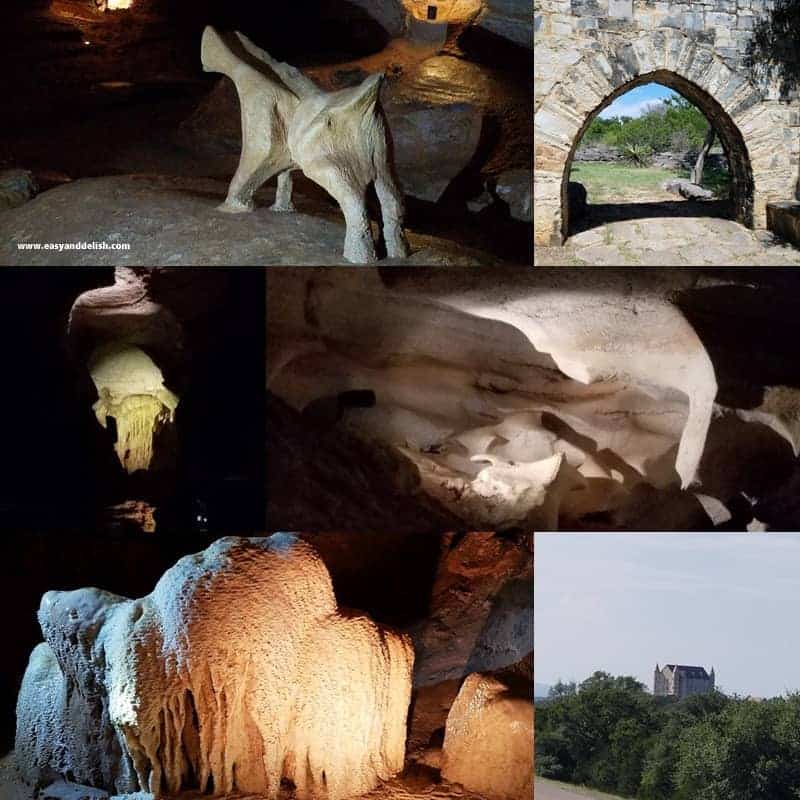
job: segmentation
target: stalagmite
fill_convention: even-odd
[[[73,780],[122,792],[149,791],[156,797],[173,796],[190,789],[221,795],[250,792],[276,799],[282,778],[295,782],[297,799],[320,798],[335,800],[367,792],[402,769],[414,654],[408,638],[381,628],[364,615],[338,611],[329,575],[314,548],[291,534],[276,534],[267,538],[219,540],[202,553],[185,557],[163,575],[152,594],[140,600],[124,600],[90,589],[45,594],[38,616],[47,642],[27,672],[19,703],[18,752],[33,753],[26,765],[28,780],[41,781],[55,773],[72,775]],[[62,681],[67,683],[66,693],[92,724],[78,728],[81,735],[105,749],[84,751],[68,743],[56,758],[51,745],[69,729],[69,715],[63,713],[48,727],[50,710],[36,698],[52,697]],[[60,667],[45,672],[38,666],[49,645]],[[38,731],[32,748],[25,728]],[[31,688],[37,684],[47,689],[37,695]]]
[[[148,355],[140,348],[125,344],[113,343],[97,349],[90,359],[89,369],[100,398],[92,407],[102,427],[108,427],[108,417],[115,419],[117,435],[115,449],[120,462],[129,474],[149,468],[152,460],[154,439],[165,426],[172,423],[179,398],[165,386],[161,371]]]
[[[443,749],[442,776],[449,781],[462,784],[467,789],[498,800],[530,800],[533,796],[533,705],[530,700],[514,696],[506,685],[491,677],[475,673],[465,680],[447,718]]]

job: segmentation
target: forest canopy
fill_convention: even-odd
[[[796,800],[800,795],[800,693],[762,701],[727,696],[720,692],[691,696],[682,701],[650,695],[635,678],[598,672],[579,685],[560,683],[553,687],[547,701],[537,707],[535,721],[536,774],[643,800]]]
[[[640,116],[635,118],[625,116],[605,119],[596,116],[587,129],[582,140],[583,144],[602,144],[613,147],[623,148],[630,145],[637,145],[649,148],[651,152],[699,150],[710,125],[702,112],[684,97],[673,97],[655,105]]]

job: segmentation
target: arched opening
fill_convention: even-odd
[[[610,94],[587,116],[572,143],[563,173],[561,187],[562,237],[565,241],[575,230],[574,220],[570,220],[570,199],[569,184],[576,153],[588,129],[601,113],[616,100],[636,88],[649,84],[657,84],[672,90],[687,100],[700,110],[716,133],[717,140],[722,148],[730,175],[729,202],[709,206],[707,215],[727,216],[748,227],[753,227],[754,183],[750,159],[744,139],[735,122],[714,97],[694,83],[669,70],[657,70],[636,77],[620,86]],[[644,218],[648,216],[681,216],[681,198],[676,198],[675,204],[657,203],[654,208],[649,204],[628,203],[614,210],[614,219]],[[595,222],[599,225],[603,220],[601,215]],[[586,225],[593,225],[590,220]]]

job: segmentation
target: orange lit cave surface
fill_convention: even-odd
[[[451,22],[460,23],[467,22],[473,18],[482,10],[484,3],[479,0],[404,0],[404,5],[408,11],[415,19],[439,22]]]
[[[95,588],[44,592],[38,606],[39,631],[19,688],[14,753],[0,762],[0,796],[5,800],[33,800],[33,786],[48,786],[56,775],[66,776],[44,791],[43,797],[120,795],[128,800],[207,796],[265,800],[461,798],[465,800],[529,800],[532,790],[532,653],[530,591],[532,564],[529,538],[480,533],[444,536],[430,552],[438,569],[430,594],[437,618],[405,610],[373,584],[378,578],[359,570],[372,563],[392,586],[400,580],[419,543],[398,537],[376,562],[377,543],[348,535],[276,533],[268,537],[218,539],[203,551],[184,556],[166,570],[150,593],[136,599]],[[342,605],[342,598],[384,603],[374,611],[403,624],[397,626]],[[472,572],[459,597],[453,597],[451,583],[467,561]],[[89,683],[92,694],[77,690]]]

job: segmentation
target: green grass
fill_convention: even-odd
[[[671,170],[654,167],[636,167],[624,164],[601,162],[580,162],[573,165],[569,179],[581,183],[586,187],[589,203],[611,203],[623,201],[657,201],[665,199],[661,184],[670,178],[689,178],[689,170]],[[731,178],[727,172],[707,168],[704,172],[703,186],[714,191],[717,197],[726,197]]]
[[[550,786],[561,788],[568,790],[575,794],[586,796],[588,800],[626,800],[626,798],[601,792],[601,791],[587,787],[579,786],[563,782],[543,778],[536,776],[536,783],[541,782]]]

